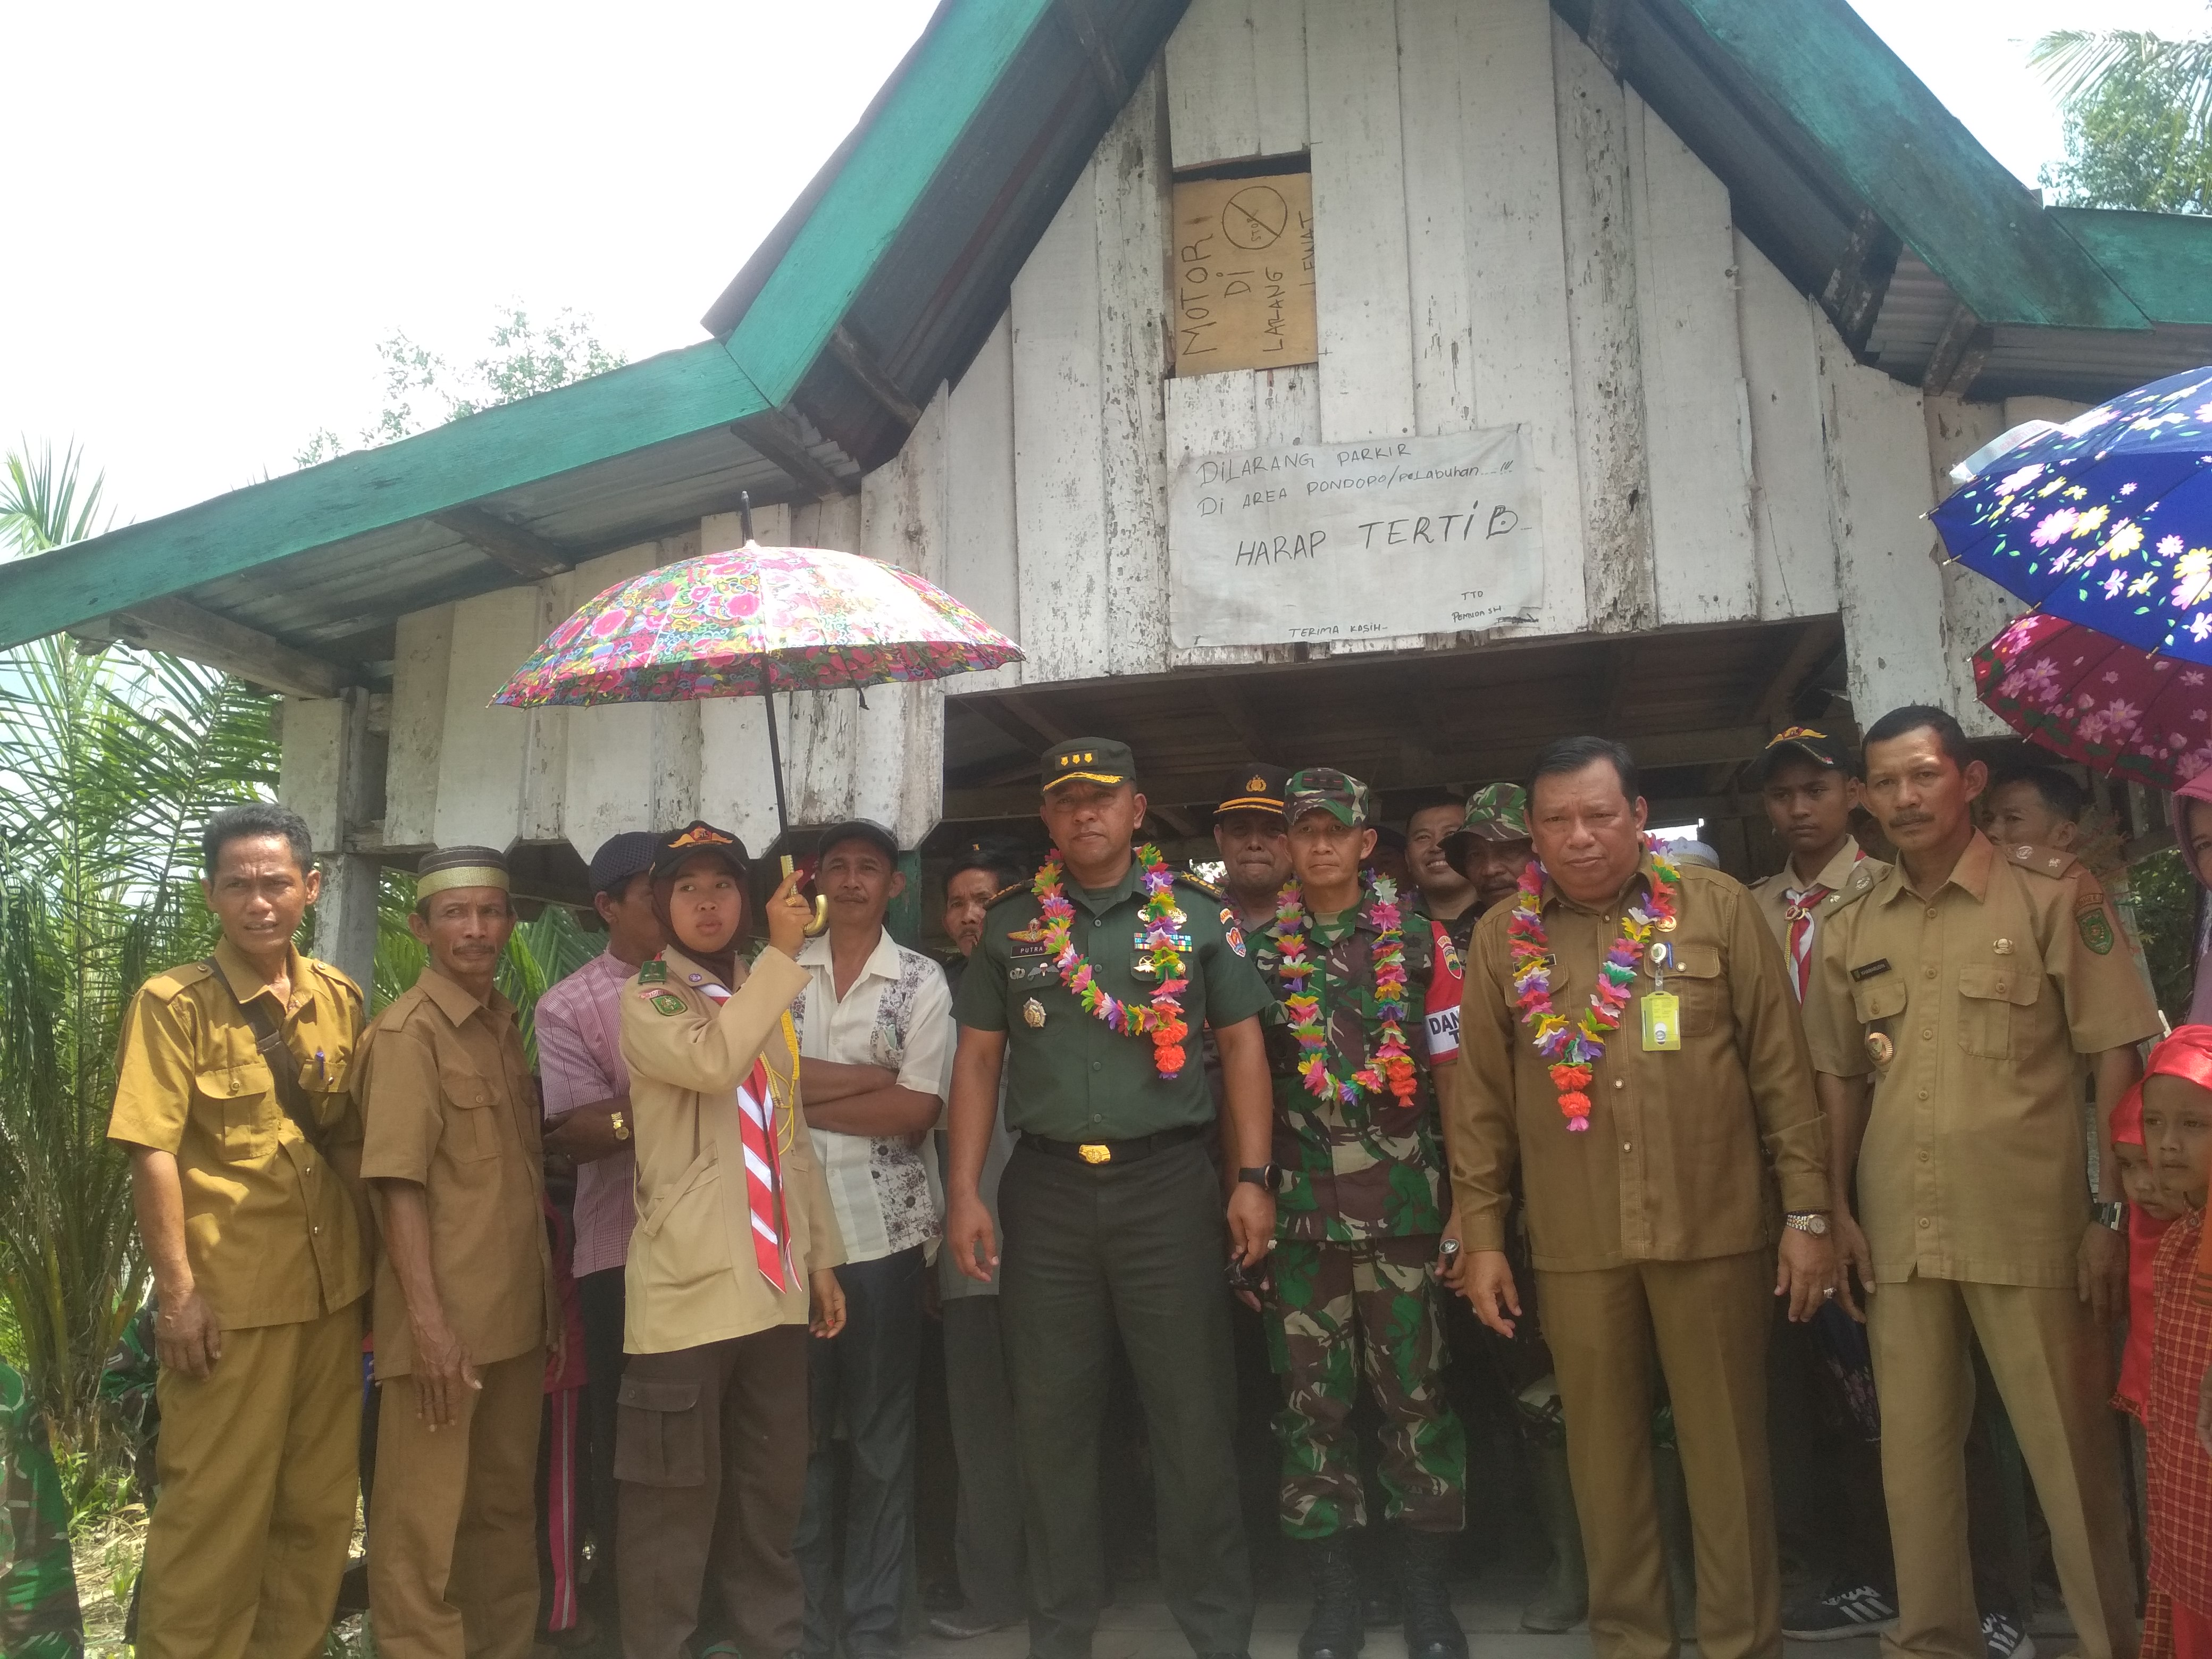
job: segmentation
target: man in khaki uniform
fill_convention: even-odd
[[[204,886],[224,935],[211,957],[153,977],[125,1015],[110,1138],[130,1149],[138,1225],[157,1288],[161,1484],[144,1557],[138,1652],[149,1656],[250,1655],[292,1659],[319,1652],[332,1615],[356,1511],[362,1301],[369,1281],[353,1192],[328,1157],[351,1158],[360,1135],[346,1085],[362,1007],[360,990],[338,970],[300,955],[290,942],[319,888],[307,828],[293,812],[255,803],[218,812],[204,831]]]
[[[1687,863],[1673,871],[1644,846],[1646,811],[1627,750],[1603,738],[1559,739],[1540,756],[1529,793],[1530,829],[1547,876],[1532,918],[1516,902],[1493,907],[1477,926],[1468,956],[1451,1152],[1468,1298],[1485,1323],[1510,1336],[1522,1307],[1504,1251],[1510,1176],[1520,1166],[1542,1317],[1564,1405],[1570,1469],[1589,1565],[1590,1635],[1599,1659],[1667,1659],[1677,1651],[1661,1542],[1650,1443],[1656,1380],[1668,1385],[1696,1534],[1698,1642],[1705,1659],[1779,1658],[1779,1588],[1767,1461],[1765,1365],[1771,1295],[1788,1295],[1793,1318],[1808,1319],[1834,1285],[1824,1145],[1806,1053],[1778,951],[1745,891],[1721,872]],[[1595,1052],[1540,1052],[1540,1029],[1515,982],[1548,980],[1551,1006],[1571,1026],[1590,1010],[1607,955],[1630,975],[1618,1023]],[[1787,1211],[1778,1270],[1771,1218]]]
[[[2025,845],[1999,850],[1973,827],[1970,811],[1988,776],[1949,714],[1911,706],[1887,714],[1866,733],[1867,799],[1901,859],[1863,898],[1826,920],[1805,1021],[1824,1107],[1855,1163],[1863,1231],[1848,1212],[1835,1216],[1839,1250],[1869,1285],[1869,1337],[1883,1413],[1882,1462],[1899,1582],[1899,1650],[1979,1659],[1983,1650],[1968,1557],[1962,1449],[1974,1401],[1969,1339],[1978,1338],[2018,1437],[2051,1534],[2054,1557],[2077,1634],[2089,1659],[2128,1659],[2136,1648],[2126,1529],[2106,1401],[2109,1351],[2096,1325],[2124,1306],[2124,1206],[2093,1218],[2085,1160],[2081,1084],[2094,1073],[2105,1181],[2115,1181],[2106,1131],[2112,1105],[2141,1071],[2135,1043],[2158,1032],[2159,1021],[2100,884],[2067,854]]]
[[[375,1370],[381,1393],[370,1534],[369,1589],[378,1651],[389,1659],[523,1659],[532,1647],[538,1590],[533,1488],[547,1340],[560,1329],[541,1207],[542,1158],[538,1099],[511,1004],[495,988],[494,975],[514,924],[504,854],[465,846],[424,856],[410,925],[431,957],[417,983],[379,1015],[362,1040],[360,1087],[365,1140],[361,1173],[373,1185],[382,1243],[374,1291]]]

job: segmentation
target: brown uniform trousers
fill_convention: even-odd
[[[1970,1339],[1978,1337],[2048,1521],[2061,1584],[2087,1659],[2129,1659],[2137,1645],[2118,1456],[2108,1413],[2109,1346],[2075,1292],[2076,1255],[2089,1218],[2082,1110],[2083,1058],[2155,1035],[2158,1015],[2099,883],[2067,855],[2023,846],[1997,850],[1978,832],[1934,894],[1917,894],[1896,869],[1823,922],[1804,1019],[1815,1067],[1838,1079],[1873,1076],[1873,1096],[1856,1173],[1859,1214],[1875,1262],[1869,1333],[1882,1413],[1882,1460],[1899,1585],[1899,1624],[1887,1647],[1932,1659],[1979,1659],[1983,1650],[1968,1550],[1962,1450],[1974,1398]]]
[[[1550,1079],[1516,1012],[1506,905],[1484,916],[1470,945],[1456,1077],[1444,1094],[1462,1234],[1470,1251],[1502,1250],[1512,1170],[1521,1169],[1543,1326],[1559,1381],[1571,1480],[1589,1564],[1592,1642],[1600,1659],[1668,1659],[1678,1648],[1667,1589],[1649,1444],[1658,1377],[1668,1385],[1693,1520],[1699,1645],[1705,1659],[1779,1659],[1779,1590],[1765,1427],[1765,1351],[1772,1316],[1774,1171],[1788,1210],[1826,1209],[1824,1133],[1781,951],[1743,889],[1717,872],[1685,866],[1666,989],[1680,998],[1680,1049],[1646,1050],[1636,1001],[1653,989],[1648,960],[1587,1092],[1592,1103],[1588,1132],[1568,1132]],[[1593,912],[1547,890],[1542,911],[1553,958],[1553,1006],[1571,1019],[1587,1005],[1603,951],[1619,934],[1622,901],[1641,897],[1652,869],[1649,859],[1621,899]]]

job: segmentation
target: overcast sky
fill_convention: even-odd
[[[354,434],[380,406],[375,343],[399,329],[460,362],[478,355],[500,304],[589,312],[605,343],[633,359],[703,337],[696,319],[845,132],[927,17],[932,0],[636,1],[618,9],[549,0],[395,0],[337,7],[221,1],[193,7],[125,0],[116,4],[15,6],[0,35],[12,69],[0,106],[0,153],[10,158],[18,204],[0,277],[0,445],[82,442],[125,518],[148,518],[281,471],[318,427]],[[2024,63],[2027,43],[2047,28],[2142,27],[2182,33],[2212,26],[2206,0],[1851,0],[2004,164],[2028,180],[2060,150],[2058,118]]]

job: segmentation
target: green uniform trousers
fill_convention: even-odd
[[[1392,1237],[1353,1243],[1281,1239],[1271,1258],[1274,1285],[1266,1306],[1271,1362],[1285,1385],[1285,1406],[1274,1421],[1282,1454],[1280,1518],[1283,1532],[1292,1538],[1317,1539],[1366,1524],[1357,1437],[1350,1422],[1363,1376],[1383,1419],[1378,1471],[1389,1519],[1420,1531],[1456,1532],[1465,1525],[1466,1445],[1463,1428],[1445,1400],[1441,1383],[1443,1343],[1429,1267],[1437,1249],[1436,1237]]]
[[[379,1659],[528,1659],[535,1636],[539,1589],[534,1482],[544,1399],[545,1351],[534,1347],[521,1356],[477,1366],[480,1390],[460,1389],[456,1421],[434,1431],[417,1416],[416,1382],[406,1376],[380,1382],[377,1458],[369,1528],[368,1572],[373,1628]]]
[[[204,1379],[166,1368],[159,1374],[158,1499],[151,1519],[143,1561],[137,1651],[146,1659],[304,1659],[321,1652],[343,1572],[357,1508],[363,1311],[359,1302],[316,1320],[222,1332],[221,1358]]]
[[[1691,1512],[1701,1659],[1778,1659],[1783,1650],[1778,1567],[1768,1458],[1765,1354],[1771,1328],[1773,1257],[1765,1251],[1698,1261],[1636,1262],[1613,1268],[1538,1273],[1544,1335],[1553,1353],[1565,1416],[1570,1474],[1588,1561],[1590,1636],[1596,1659],[1673,1659],[1678,1651],[1662,1551],[1651,1458],[1656,1370],[1665,1376]]]
[[[2073,1286],[2030,1288],[1917,1278],[1879,1285],[1869,1301],[1869,1339],[1882,1417],[1881,1463],[1896,1566],[1899,1622],[1884,1650],[1954,1659],[1983,1659],[1970,1547],[1964,1450],[1976,1405],[1971,1339],[1978,1338],[2049,1527],[2060,1583],[2085,1659],[2130,1659],[2136,1649],[2134,1583],[2112,1415],[2105,1405],[2111,1384],[2108,1342]]]
[[[1219,1179],[1195,1140],[1130,1163],[1090,1166],[1020,1146],[1008,1162],[999,1195],[1005,1234],[1000,1307],[1021,1454],[1034,1659],[1086,1659],[1104,1597],[1098,1486],[1100,1435],[1114,1340],[1118,1331],[1136,1381],[1151,1442],[1162,1586],[1168,1606],[1196,1654],[1243,1655],[1249,1644],[1254,1607],[1234,1459],[1236,1420],[1229,1297],[1224,1271],[1229,1252]]]

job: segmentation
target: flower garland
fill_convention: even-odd
[[[1675,918],[1680,872],[1656,840],[1649,843],[1654,872],[1647,898],[1624,909],[1620,933],[1601,963],[1590,1002],[1573,1022],[1554,1010],[1551,996],[1552,954],[1541,917],[1542,866],[1533,860],[1523,872],[1508,928],[1518,1011],[1547,1066],[1571,1132],[1587,1132],[1591,1103],[1586,1091],[1624,1010],[1645,946],[1655,931],[1667,931]]]
[[[1157,977],[1148,1008],[1120,1001],[1097,984],[1093,969],[1073,943],[1073,906],[1064,891],[1064,866],[1056,852],[1037,871],[1030,889],[1042,909],[1042,929],[1050,966],[1085,1011],[1117,1034],[1151,1036],[1157,1073],[1163,1079],[1175,1079],[1185,1066],[1188,1029],[1178,999],[1188,985],[1175,929],[1186,918],[1173,899],[1174,875],[1156,847],[1148,843],[1135,849],[1146,897],[1142,957]]]
[[[1287,987],[1284,1000],[1301,1054],[1297,1066],[1309,1093],[1347,1107],[1357,1103],[1363,1091],[1380,1094],[1386,1087],[1401,1103],[1412,1101],[1417,1086],[1415,1070],[1406,1043],[1403,1022],[1408,1000],[1402,927],[1395,882],[1378,877],[1372,883],[1370,913],[1379,933],[1370,959],[1382,1030],[1370,1064],[1347,1080],[1338,1078],[1328,1067],[1328,1036],[1318,995],[1309,985],[1317,966],[1308,953],[1303,895],[1295,880],[1284,886],[1272,932],[1281,959],[1276,971]]]

